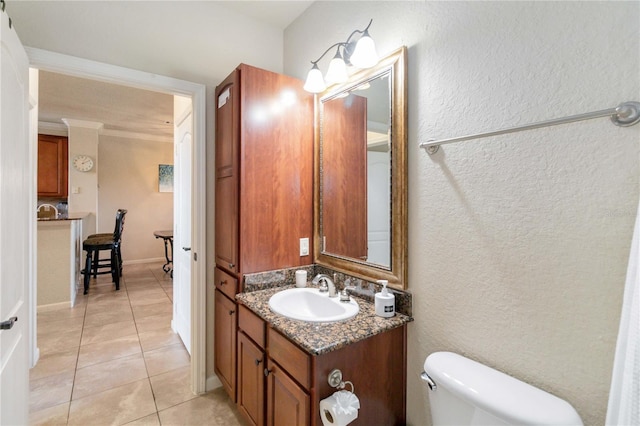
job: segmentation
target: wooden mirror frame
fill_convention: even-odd
[[[378,64],[370,69],[362,70],[352,75],[347,82],[333,86],[326,91],[315,96],[314,139],[314,262],[334,270],[372,282],[379,280],[387,280],[390,287],[407,290],[407,237],[408,233],[407,202],[408,179],[407,156],[407,48],[403,46],[380,60]],[[352,88],[375,77],[387,69],[391,70],[392,87],[391,92],[391,178],[391,264],[389,268],[333,254],[328,254],[321,251],[320,219],[321,211],[320,192],[321,166],[320,162],[321,136],[320,108],[322,99]]]

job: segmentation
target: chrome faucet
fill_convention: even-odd
[[[38,214],[38,217],[49,218],[53,217],[55,220],[59,215],[58,209],[53,205],[44,203],[39,206],[37,210]],[[50,209],[53,209],[54,213],[54,215],[52,216],[48,213]],[[47,213],[45,214],[40,214],[42,213]]]
[[[358,288],[355,286],[345,286],[341,292],[340,293],[340,301],[343,302],[348,302],[350,301],[350,297],[348,293],[349,290],[355,290]]]
[[[312,283],[315,284],[320,284],[319,291],[322,293],[328,292],[328,297],[336,297],[337,294],[335,285],[331,278],[325,274],[318,274],[313,278]]]

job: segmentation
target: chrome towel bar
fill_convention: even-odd
[[[543,121],[535,123],[499,130],[440,140],[430,140],[419,144],[420,148],[424,148],[430,155],[435,154],[438,150],[440,145],[505,134],[551,126],[609,116],[612,122],[617,126],[626,127],[631,126],[640,122],[640,102],[631,101],[622,103],[616,107],[603,110]]]

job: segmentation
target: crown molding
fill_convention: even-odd
[[[42,134],[58,136],[68,136],[68,127],[62,123],[50,122],[38,121],[38,133]]]
[[[73,127],[77,127],[91,129],[99,131],[103,129],[104,125],[103,123],[90,121],[79,120],[66,118],[62,118],[62,120],[69,128]]]
[[[94,129],[98,130],[99,135],[111,137],[150,141],[165,143],[173,143],[174,141],[172,137],[125,131],[120,130],[106,129],[103,127],[95,126],[99,123],[70,119],[64,119],[65,124],[61,123],[38,121],[38,133],[57,136],[68,136],[69,131],[69,127],[77,127]]]
[[[101,136],[103,136],[141,140],[152,141],[156,142],[169,143],[174,143],[173,137],[169,137],[160,135],[154,135],[127,131],[108,129],[103,129],[99,132]]]

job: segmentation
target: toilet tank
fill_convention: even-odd
[[[435,387],[429,391],[429,397],[433,426],[448,425],[583,425],[581,419],[573,407],[566,401],[544,391],[477,362],[451,352],[437,352],[428,356],[424,364],[424,370]]]

